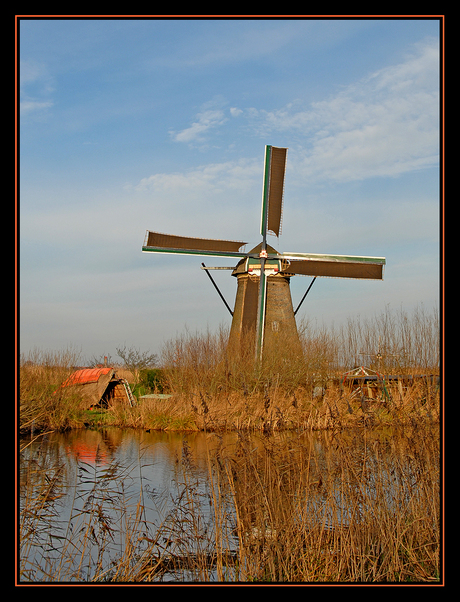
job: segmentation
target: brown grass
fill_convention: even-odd
[[[38,350],[33,351],[21,359],[19,389],[19,427],[21,431],[59,430],[70,428],[79,424],[81,398],[68,388],[60,387],[79,363],[79,354],[70,348],[63,351],[53,352]]]
[[[341,387],[343,373],[353,367],[363,365],[382,374],[439,374],[439,338],[437,314],[417,309],[410,315],[402,311],[393,312],[388,309],[373,320],[350,320],[346,326],[338,329],[302,322],[299,327],[303,353],[280,336],[275,348],[265,349],[262,362],[256,361],[253,347],[243,341],[238,353],[227,347],[228,329],[222,327],[215,333],[186,333],[165,343],[162,354],[163,391],[172,394],[171,400],[142,401],[136,407],[116,406],[103,416],[103,424],[159,429],[208,430],[242,429],[267,432],[284,429],[337,429],[361,425],[404,424],[413,420],[438,421],[440,408],[439,387],[423,379],[408,387],[401,383],[373,389],[353,390]],[[54,354],[38,352],[21,360],[20,381],[20,430],[62,429],[83,425],[90,419],[79,410],[78,393],[59,387],[79,361],[75,354],[68,352]],[[95,426],[102,417],[92,418]]]
[[[289,341],[281,337],[276,348],[266,349],[261,363],[256,360],[252,346],[242,344],[238,354],[227,347],[228,331],[223,327],[216,333],[188,333],[167,342],[163,350],[163,362],[166,388],[174,397],[168,402],[157,402],[155,407],[174,414],[177,420],[181,414],[195,428],[210,430],[221,429],[244,429],[269,431],[294,428],[309,429],[344,428],[361,425],[404,424],[413,419],[439,420],[439,386],[424,378],[409,386],[401,382],[357,391],[341,386],[343,373],[352,367],[363,364],[381,374],[439,374],[439,339],[437,313],[431,315],[417,308],[411,316],[403,312],[392,312],[388,309],[372,321],[351,321],[339,331],[302,322],[299,329],[304,354],[299,355]],[[146,409],[146,413],[155,414],[153,408]]]
[[[269,387],[263,392],[256,392],[246,395],[236,392],[221,392],[212,396],[198,389],[196,393],[178,393],[168,400],[146,401],[131,410],[123,409],[126,421],[128,410],[132,417],[129,425],[155,429],[172,429],[218,431],[239,430],[268,433],[284,430],[340,430],[352,427],[374,427],[390,425],[400,426],[414,422],[439,422],[439,391],[429,383],[420,382],[415,384],[401,393],[397,386],[387,388],[392,396],[391,400],[376,398],[363,400],[360,395],[355,395],[352,390],[343,390],[338,386],[330,386],[322,397],[312,397],[308,390],[299,388],[287,396],[281,388]]]
[[[116,462],[96,468],[82,463],[78,469],[87,489],[75,499],[68,526],[59,519],[59,499],[66,489],[62,462],[50,459],[44,447],[41,454],[21,461],[21,578],[25,581],[157,582],[167,577],[191,581],[269,582],[418,583],[439,582],[441,575],[439,430],[415,424],[402,430],[354,430],[308,435],[267,437],[241,433],[230,439],[213,435],[206,437],[208,470],[206,488],[199,484],[193,472],[195,459],[185,440],[176,464],[175,485],[165,493],[171,503],[160,525],[146,520],[143,503],[146,492],[129,499],[129,480]],[[117,540],[116,553],[108,553]]]
[[[281,582],[309,581],[372,582],[436,581],[440,576],[439,499],[439,441],[436,432],[409,430],[403,436],[379,439],[378,434],[359,438],[351,434],[341,436],[325,434],[321,451],[314,450],[312,441],[287,445],[273,439],[264,439],[261,446],[256,447],[251,439],[240,438],[235,450],[220,449],[217,464],[223,487],[230,490],[235,507],[242,580]]]

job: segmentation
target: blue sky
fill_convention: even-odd
[[[248,250],[260,242],[259,232],[264,150],[266,144],[288,148],[281,238],[269,237],[269,244],[281,251],[386,256],[384,282],[318,278],[298,314],[319,322],[341,324],[351,317],[369,317],[389,308],[410,310],[421,303],[429,310],[439,306],[440,196],[439,136],[440,54],[439,20],[433,19],[131,19],[23,19],[19,23],[20,59],[20,200],[20,348],[25,353],[34,348],[60,350],[72,346],[86,357],[116,355],[115,347],[125,345],[159,353],[164,342],[185,331],[215,330],[231,318],[200,265],[232,265],[232,261],[141,253],[146,229],[180,235],[248,241]],[[237,281],[226,271],[213,274],[228,302],[233,306]],[[295,307],[312,279],[296,276],[290,282]]]

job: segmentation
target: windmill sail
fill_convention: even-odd
[[[151,231],[147,231],[142,251],[146,252],[200,255],[228,257],[244,257],[247,255],[239,251],[246,243],[239,241],[232,241],[216,239],[210,239],[196,238],[165,234]]]
[[[264,268],[265,260],[262,260],[261,267],[259,287],[258,304],[256,342],[256,357],[260,358],[262,353],[265,325],[267,290],[267,277]]]
[[[209,273],[209,277],[232,315],[229,347],[237,349],[244,333],[255,333],[256,353],[258,359],[262,358],[263,349],[276,348],[280,341],[278,331],[294,342],[298,337],[295,316],[301,304],[294,313],[289,287],[290,278],[295,275],[382,280],[385,263],[384,257],[372,257],[299,253],[280,253],[267,244],[267,235],[272,234],[279,237],[281,230],[285,173],[288,149],[266,145],[265,156],[260,230],[263,241],[247,253],[243,251],[244,242],[215,239],[195,238],[147,231],[142,252],[235,258],[240,259],[231,274],[238,278],[238,287],[234,310],[230,309]],[[204,269],[209,269],[202,263]]]
[[[331,277],[363,279],[373,279],[382,280],[385,262],[385,258],[379,257],[368,257],[352,256],[330,255],[295,253],[284,253],[280,255],[283,259],[288,259],[288,266],[283,268],[283,272],[301,275]]]
[[[281,229],[282,206],[284,187],[284,181],[287,152],[288,148],[280,148],[267,145],[265,155],[265,166],[263,192],[261,226],[261,233],[264,237],[268,231],[279,237]]]
[[[271,232],[278,237],[281,229],[282,206],[287,148],[280,148],[267,145],[265,149],[265,162],[261,217],[261,233],[263,238],[260,256],[261,262],[256,332],[257,341],[256,348],[256,354],[258,358],[262,355],[265,320],[267,289],[267,278],[265,272],[266,252],[267,246],[266,241],[267,233]]]

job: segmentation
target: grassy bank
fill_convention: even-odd
[[[47,370],[37,371],[29,390],[32,396],[21,399],[20,412],[20,432],[39,432],[72,428],[111,426],[166,430],[198,430],[215,431],[238,430],[269,432],[290,429],[305,430],[338,429],[362,426],[367,427],[391,425],[395,426],[420,422],[435,422],[439,421],[440,403],[439,387],[428,380],[422,379],[407,387],[386,384],[385,393],[382,388],[377,387],[369,398],[367,388],[360,390],[341,385],[335,381],[323,382],[324,386],[315,386],[291,388],[287,391],[276,382],[268,382],[250,391],[244,390],[218,391],[211,394],[202,386],[189,391],[173,391],[170,398],[148,398],[139,402],[133,407],[117,405],[107,409],[96,408],[92,410],[81,410],[78,393],[63,389],[54,394],[56,381]],[[51,377],[53,384],[46,384]]]
[[[355,427],[400,426],[417,422],[439,422],[439,389],[430,383],[421,381],[402,391],[396,386],[386,388],[391,397],[362,398],[351,390],[335,386],[328,387],[324,394],[316,397],[304,389],[297,389],[286,395],[282,389],[270,386],[263,392],[253,392],[247,395],[236,392],[211,395],[205,392],[176,394],[169,399],[148,399],[133,408],[119,406],[109,411],[87,413],[87,422],[95,426],[112,424],[119,426],[150,429],[220,431],[239,430],[268,433],[283,430],[334,430]]]
[[[340,330],[303,322],[299,327],[303,355],[290,352],[294,347],[280,336],[275,348],[266,349],[261,363],[255,360],[252,347],[242,342],[238,350],[227,349],[228,329],[222,328],[215,333],[185,333],[163,345],[161,371],[146,373],[144,382],[138,384],[136,393],[161,392],[171,394],[170,399],[146,399],[131,407],[118,405],[103,411],[82,411],[78,391],[60,387],[79,360],[70,352],[52,354],[37,351],[33,357],[22,358],[20,373],[20,428],[22,432],[51,430],[106,425],[152,429],[272,431],[286,429],[336,429],[359,426],[400,425],[418,421],[436,422],[439,418],[440,404],[439,386],[428,379],[419,379],[409,386],[401,382],[373,388],[350,388],[341,386],[343,372],[361,364],[381,374],[439,374],[439,335],[437,314],[418,309],[409,315],[401,311],[393,312],[387,310],[373,320],[352,319]]]

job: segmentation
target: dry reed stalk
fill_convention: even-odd
[[[64,554],[59,562],[40,567],[43,577],[48,580],[65,579],[122,582],[151,582],[161,580],[163,575],[177,572],[197,581],[212,580],[215,569],[220,579],[281,582],[307,581],[366,582],[436,581],[440,575],[439,433],[434,429],[418,424],[398,432],[362,431],[324,432],[313,437],[268,437],[240,432],[235,442],[224,444],[222,437],[210,434],[206,440],[209,486],[206,494],[187,471],[195,463],[190,448],[184,443],[177,467],[177,488],[172,509],[161,525],[154,528],[145,521],[142,496],[138,497],[133,511],[126,493],[126,475],[115,465],[98,469],[82,464],[79,468],[89,487],[83,498],[74,499],[71,522],[58,542]],[[22,511],[23,577],[32,579],[37,566],[32,559],[28,566],[26,557],[38,536],[50,527],[62,480],[62,466],[52,466],[44,453],[21,467],[29,473],[24,485]],[[116,526],[121,536],[121,553],[114,564],[107,566],[104,556],[114,534],[115,522],[108,520],[107,507],[115,508],[124,519]],[[236,568],[230,570],[232,540],[229,529],[233,522],[238,543]],[[213,513],[205,516],[200,498],[206,495]],[[97,557],[89,562],[90,549],[96,546]],[[78,567],[67,564],[71,558]]]
[[[70,348],[60,352],[52,352],[35,350],[26,356],[21,356],[19,391],[19,427],[23,431],[50,429],[57,430],[74,426],[78,423],[78,414],[80,399],[71,390],[60,387],[72,371],[74,366],[78,365],[79,354]]]
[[[255,363],[252,347],[243,340],[237,355],[227,348],[228,330],[222,328],[216,333],[192,334],[188,332],[166,344],[163,353],[167,385],[180,406],[187,402],[197,418],[198,427],[204,429],[229,427],[276,430],[280,425],[312,428],[335,428],[361,422],[369,426],[391,420],[401,397],[401,406],[407,406],[408,391],[391,392],[392,404],[383,405],[375,399],[370,401],[372,411],[359,415],[352,399],[331,387],[332,378],[339,380],[342,373],[352,366],[369,359],[371,369],[396,370],[402,374],[427,370],[435,374],[438,370],[439,350],[437,313],[430,314],[417,308],[411,316],[402,311],[395,313],[387,307],[385,312],[371,320],[349,320],[347,327],[337,330],[304,322],[299,327],[304,354],[299,357],[296,346],[281,338],[277,349],[267,349],[262,364]],[[296,413],[290,410],[286,399],[296,399],[295,407],[304,408]],[[440,393],[432,392],[430,398],[435,399]],[[263,409],[260,403],[260,395],[265,400]],[[279,409],[276,416],[273,412],[275,407]],[[326,391],[326,405],[322,405]]]
[[[239,554],[244,580],[281,581],[326,581],[385,582],[413,580],[425,582],[439,578],[439,471],[436,456],[439,452],[437,437],[428,432],[421,450],[416,438],[402,437],[400,454],[389,453],[387,442],[380,443],[378,439],[332,437],[320,456],[310,448],[283,449],[264,440],[257,450],[249,439],[241,438],[235,451],[223,459],[223,470],[234,501],[239,541]],[[407,452],[415,456],[408,466]]]
[[[370,398],[356,393],[351,389],[343,390],[338,386],[329,386],[320,397],[312,397],[308,390],[302,387],[287,393],[276,383],[265,387],[263,391],[255,391],[246,394],[236,391],[227,392],[223,390],[210,394],[203,388],[197,388],[188,392],[176,393],[169,399],[148,400],[133,408],[122,406],[112,409],[114,423],[120,426],[141,427],[150,429],[224,431],[241,429],[254,432],[274,432],[282,430],[308,430],[341,429],[359,426],[405,425],[412,420],[436,422],[439,418],[439,390],[421,381],[405,389],[402,396],[397,386],[387,388],[389,399],[381,391]]]
[[[114,425],[166,429],[240,429],[274,431],[284,428],[333,429],[360,424],[366,426],[391,422],[406,423],[412,419],[439,420],[439,389],[427,383],[420,382],[407,389],[389,387],[391,400],[387,403],[374,399],[364,401],[360,408],[350,394],[337,390],[331,383],[352,366],[365,364],[372,369],[402,373],[439,373],[439,320],[436,311],[429,313],[422,307],[409,314],[401,310],[395,313],[388,308],[372,319],[350,319],[345,327],[338,329],[305,321],[298,323],[303,352],[300,356],[296,346],[281,336],[277,348],[267,349],[262,364],[255,362],[252,346],[244,339],[237,355],[227,348],[229,328],[222,327],[215,333],[186,333],[166,343],[162,355],[165,388],[173,394],[173,400],[152,405],[143,403],[132,409],[117,407],[109,417]],[[58,353],[36,351],[21,359],[20,382],[20,426],[23,430],[46,429],[56,430],[83,425],[85,420],[79,408],[79,399],[68,389],[59,386],[78,362],[78,354],[71,350]]]

